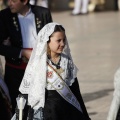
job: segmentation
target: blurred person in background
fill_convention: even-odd
[[[114,90],[113,97],[110,107],[108,114],[107,120],[120,120],[120,67],[115,74],[114,79]]]
[[[6,83],[9,90],[10,95],[11,99],[12,107],[12,113],[16,112],[15,111],[16,103],[16,97],[17,97],[19,93],[18,89],[24,74],[25,69],[30,56],[32,51],[33,46],[36,44],[36,40],[35,37],[44,25],[50,22],[52,22],[52,19],[50,11],[48,8],[46,8],[38,6],[33,6],[29,4],[29,0],[8,0],[8,8],[4,9],[5,10],[0,11],[0,55],[5,56],[6,63],[5,64],[5,74],[4,78],[5,82]],[[5,42],[7,42],[6,44],[2,44]]]
[[[113,10],[118,11],[119,9],[119,2],[118,1],[120,0],[114,0],[115,5],[115,9]]]
[[[48,0],[37,0],[36,4],[40,6],[42,6],[48,8]]]
[[[0,11],[3,9],[7,8],[6,7],[4,0],[0,0]]]
[[[36,5],[36,0],[30,0],[30,4],[32,5]]]
[[[72,12],[72,15],[81,15],[79,14],[84,15],[88,13],[88,8],[89,0],[74,0],[74,8]]]
[[[48,0],[30,0],[30,4],[35,5],[42,6],[48,8]]]

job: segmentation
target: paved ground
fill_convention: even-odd
[[[117,70],[120,65],[120,13],[118,12],[107,12],[91,13],[85,16],[71,16],[70,13],[72,11],[66,11],[64,12],[53,12],[52,15],[54,19],[54,21],[58,22],[64,25],[66,29],[67,36],[69,41],[73,58],[76,64],[79,69],[78,76],[81,90],[87,109],[92,120],[106,120],[110,104],[112,99],[113,87],[113,79],[115,71]]]
[[[112,99],[113,87],[113,79],[115,71],[117,70],[120,65],[120,13],[118,12],[107,12],[91,13],[85,16],[71,16],[70,13],[72,11],[67,11],[63,12],[52,12],[53,19],[57,22],[63,24],[66,29],[67,36],[69,41],[72,55],[74,60],[76,64],[79,69],[78,76],[81,90],[87,109],[92,120],[106,120],[110,104]]]

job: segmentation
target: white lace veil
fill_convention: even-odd
[[[28,104],[35,109],[37,109],[41,107],[44,107],[45,99],[45,94],[46,80],[47,62],[47,41],[49,40],[49,36],[54,32],[54,29],[56,25],[60,25],[60,24],[52,22],[53,23],[49,23],[42,28],[39,33],[38,33],[36,46],[34,47],[29,61],[26,69],[25,72],[23,79],[20,86],[19,91],[23,94],[28,94]],[[64,54],[67,54],[71,60],[72,60],[69,47],[67,41],[64,50]],[[74,65],[74,73],[73,80],[76,76],[77,72],[77,69]]]

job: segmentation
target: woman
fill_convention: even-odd
[[[38,35],[38,40],[35,48],[34,48],[23,78],[22,82],[19,89],[22,94],[28,94],[28,106],[29,104],[30,108],[28,111],[28,116],[27,116],[29,120],[36,120],[34,119],[43,120],[41,119],[48,120],[90,120],[90,119],[87,112],[81,95],[79,89],[79,87],[77,79],[77,69],[73,62],[70,52],[67,39],[65,34],[65,30],[62,26],[57,23],[50,23],[46,25],[45,25]],[[25,119],[24,115],[23,117]],[[25,115],[26,113],[23,114]]]

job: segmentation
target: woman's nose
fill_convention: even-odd
[[[65,45],[64,41],[61,41],[61,46],[64,46]]]

